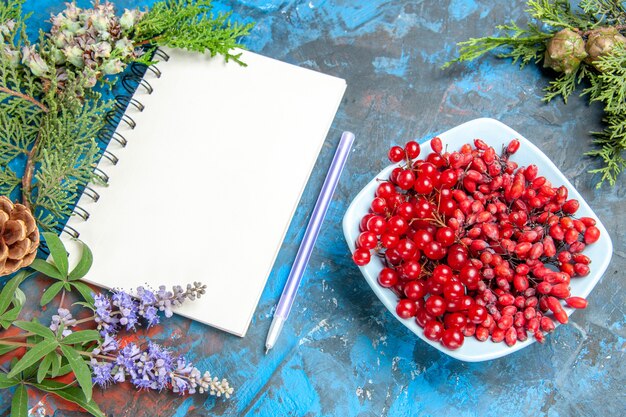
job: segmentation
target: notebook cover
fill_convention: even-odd
[[[138,286],[183,285],[197,280],[207,285],[207,294],[197,301],[187,303],[175,312],[236,335],[244,336],[291,220],[346,88],[344,80],[247,52],[241,56],[247,67],[215,57],[176,50],[166,50],[172,59],[157,64],[163,75],[158,79],[149,71],[145,77],[155,90],[151,95],[140,87],[134,97],[146,106],[142,113],[131,107],[126,112],[137,122],[134,131],[122,122],[117,130],[129,140],[125,149],[112,140],[108,149],[120,158],[115,167],[104,158],[98,166],[110,177],[108,188],[93,186],[102,195],[96,204],[84,195],[78,203],[91,214],[88,221],[74,215],[67,224],[80,232],[80,237],[94,252],[94,263],[86,281],[108,288],[133,289]],[[79,258],[79,245],[64,236],[72,262]]]

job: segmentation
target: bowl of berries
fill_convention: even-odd
[[[588,295],[607,269],[612,255],[612,242],[605,228],[587,203],[549,158],[523,136],[497,120],[482,118],[462,124],[422,144],[410,140],[404,147],[393,146],[387,154],[392,163],[363,188],[351,203],[343,219],[343,230],[355,263],[378,298],[398,320],[428,344],[459,360],[474,362],[500,358],[537,342],[543,343],[547,334],[561,324],[566,324],[574,310],[586,308]]]

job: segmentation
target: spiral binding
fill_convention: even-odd
[[[131,129],[136,128],[136,121],[125,112],[131,107],[141,112],[145,109],[144,105],[134,97],[134,93],[141,87],[150,95],[154,91],[152,86],[144,77],[147,72],[151,72],[156,78],[161,78],[162,72],[154,65],[149,65],[134,63],[130,66],[129,72],[121,77],[121,86],[128,93],[115,96],[115,103],[113,107],[105,116],[105,124],[98,134],[96,139],[105,146],[112,140],[116,141],[123,149],[128,143],[126,137],[117,131],[118,125],[124,123]],[[66,224],[56,228],[59,233],[65,233],[73,238],[79,238],[80,234],[75,228]],[[83,194],[88,196],[93,202],[97,202],[101,195],[88,184],[84,184]],[[94,174],[97,181],[107,185],[110,177],[99,167],[94,167]],[[89,220],[90,214],[86,209],[76,204],[73,214],[80,217],[85,221]],[[102,157],[107,159],[112,165],[116,165],[120,159],[108,149],[103,150]],[[170,58],[168,54],[158,48],[153,55],[167,62]]]

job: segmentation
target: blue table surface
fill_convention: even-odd
[[[601,109],[575,97],[566,105],[557,100],[547,105],[539,101],[549,78],[534,65],[520,71],[508,61],[489,58],[442,72],[439,66],[456,54],[455,41],[492,33],[494,24],[522,17],[526,2],[518,0],[503,4],[495,0],[352,1],[348,0],[240,0],[214,2],[218,10],[234,10],[234,18],[258,23],[245,43],[251,51],[347,79],[348,89],[281,250],[246,337],[238,338],[177,316],[148,332],[139,333],[190,357],[201,367],[228,378],[237,391],[231,400],[148,392],[136,392],[123,385],[96,391],[95,398],[108,415],[119,416],[382,416],[616,416],[626,414],[624,351],[626,346],[624,273],[626,260],[623,226],[626,222],[624,176],[615,188],[594,189],[595,178],[586,172],[599,163],[582,155],[591,148],[588,130],[600,130]],[[560,326],[544,345],[536,344],[502,359],[481,363],[464,363],[450,358],[417,339],[382,306],[351,262],[339,223],[351,199],[386,163],[386,150],[393,144],[425,139],[470,119],[483,116],[496,118],[516,129],[540,147],[574,183],[606,225],[616,247],[610,267],[589,298],[589,309],[574,314],[568,326]],[[342,130],[352,130],[358,137],[327,217],[290,318],[276,347],[267,357],[262,349],[272,314]],[[84,414],[33,392],[30,402],[34,415],[76,416]],[[46,27],[48,16],[64,7],[59,0],[29,0],[25,8],[34,12],[30,28]],[[115,1],[119,9],[151,5],[150,0]],[[11,393],[2,390],[0,416],[9,414]]]

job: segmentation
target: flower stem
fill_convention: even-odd
[[[21,342],[11,341],[0,339],[0,345],[11,346],[29,347],[33,347],[36,345],[29,343]]]
[[[0,341],[9,339],[20,338],[24,338],[29,337],[35,335],[35,334],[31,332],[27,332],[25,333],[21,333],[14,335],[0,337]]]
[[[12,96],[21,98],[29,102],[38,107],[43,111],[47,113],[50,110],[44,104],[32,97],[22,93],[18,91],[11,90],[5,87],[1,86],[0,87],[0,92],[3,92]]]
[[[65,289],[63,289],[62,292],[61,299],[59,305],[59,309],[63,307],[65,297],[66,293]]]
[[[78,320],[76,321],[75,325],[81,324],[84,323],[91,321],[93,321],[95,319],[95,315],[93,316],[92,316]]]

